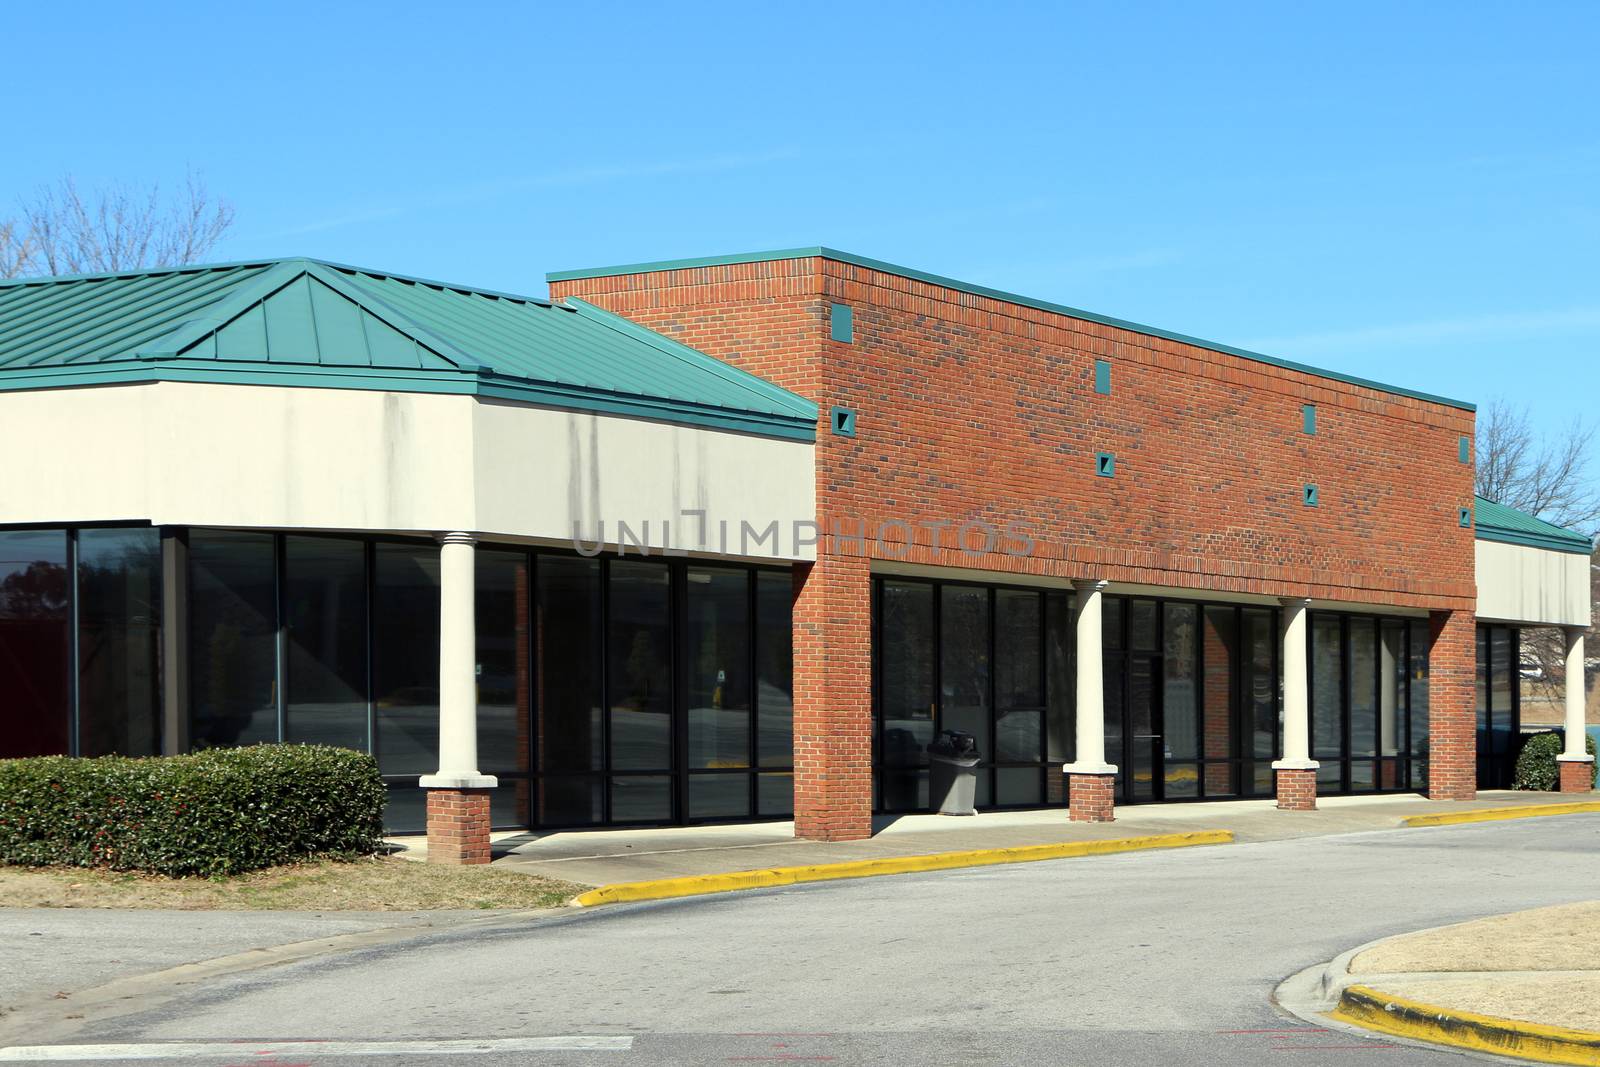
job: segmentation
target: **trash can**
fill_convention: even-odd
[[[959,731],[945,731],[928,746],[930,769],[930,804],[938,813],[946,815],[974,815],[977,774],[980,758],[973,736]]]

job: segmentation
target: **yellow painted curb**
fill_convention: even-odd
[[[733,872],[606,885],[579,895],[574,902],[583,906],[671,898],[812,882],[1025,862],[1153,849],[1165,849],[1229,843],[1235,838],[1231,830],[1204,830],[1184,833],[975,850]]]
[[[1600,799],[1584,801],[1502,808],[1495,808],[1411,816],[1403,819],[1401,825],[1405,827],[1421,827],[1492,821],[1593,812],[1600,812]]]
[[[1464,1049],[1488,1052],[1551,1063],[1600,1066],[1600,1033],[1512,1020],[1452,1010],[1387,994],[1359,984],[1346,987],[1331,1017],[1369,1030]]]

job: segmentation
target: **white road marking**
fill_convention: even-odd
[[[103,1044],[18,1046],[0,1048],[0,1062],[74,1062],[104,1060],[159,1060],[275,1056],[464,1055],[527,1052],[580,1051],[630,1051],[633,1045],[633,1036],[585,1036],[581,1035],[498,1039],[354,1041],[289,1041],[167,1042]]]

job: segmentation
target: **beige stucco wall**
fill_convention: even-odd
[[[814,475],[811,444],[454,396],[349,390],[160,382],[146,384],[0,393],[0,524],[146,520],[158,524],[432,533],[451,529],[570,545],[576,518],[590,538],[603,518],[611,541],[618,518],[640,535],[648,518],[650,547],[668,547],[661,522],[687,509],[704,509],[713,525],[720,520],[764,526],[776,518],[785,529],[814,518]],[[785,534],[776,550],[760,545],[752,555],[810,559],[815,551]],[[696,521],[673,523],[671,547],[699,549]]]
[[[1566,625],[1587,627],[1590,622],[1590,556],[1488,541],[1476,541],[1477,616],[1482,620],[1535,625]]]

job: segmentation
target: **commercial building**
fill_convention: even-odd
[[[1526,626],[1564,626],[1579,679],[1589,610],[1589,540],[1473,496],[1473,406],[820,248],[551,274],[549,302],[301,259],[0,284],[0,756],[164,752],[274,740],[326,742],[373,750],[391,786],[391,827],[431,830],[438,858],[485,859],[487,825],[561,827],[790,817],[807,838],[864,837],[873,814],[927,807],[926,744],[945,728],[975,733],[983,756],[982,807],[1067,805],[1074,819],[1110,819],[1116,804],[1277,795],[1282,808],[1310,807],[1319,793],[1419,790],[1451,798],[1503,783],[1516,725],[1516,633]],[[1588,789],[1580,682],[1567,703],[1579,723],[1562,784]]]

